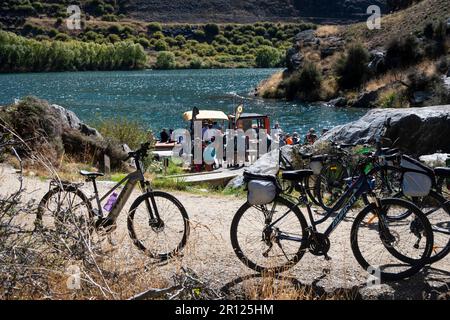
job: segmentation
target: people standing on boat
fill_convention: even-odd
[[[160,134],[160,141],[161,143],[165,143],[169,142],[170,137],[165,128],[163,129],[162,130]]]
[[[310,129],[306,135],[305,138],[305,144],[310,145],[314,144],[317,139],[317,137],[316,132],[314,128],[310,128]]]
[[[300,140],[299,134],[296,132],[294,132],[293,135],[292,140],[293,138],[293,145],[297,145],[300,144],[301,141]]]
[[[214,142],[214,138],[217,133],[218,130],[213,127],[213,123],[210,121],[209,121],[206,129],[203,135],[203,141],[206,143]]]
[[[286,134],[285,143],[287,145],[292,145],[294,144],[292,136],[290,134]]]

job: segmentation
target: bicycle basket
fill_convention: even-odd
[[[417,197],[422,197],[428,195],[433,185],[434,178],[434,174],[433,170],[427,167],[418,161],[414,159],[407,156],[402,156],[401,163],[400,165],[403,171],[402,184],[402,188],[404,195],[408,196]]]
[[[247,201],[252,205],[263,205],[271,203],[276,197],[279,193],[281,189],[278,184],[276,177],[268,175],[260,175],[244,172],[244,179],[247,183]]]

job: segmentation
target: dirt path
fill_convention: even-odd
[[[187,247],[181,260],[173,261],[163,266],[154,266],[159,273],[169,275],[177,270],[180,265],[188,266],[204,279],[211,281],[214,286],[218,288],[241,277],[252,275],[254,272],[243,265],[234,254],[230,242],[229,232],[232,219],[238,208],[244,203],[245,199],[229,196],[225,197],[208,194],[192,194],[176,192],[170,192],[177,197],[186,208],[191,220],[191,233]],[[322,257],[316,257],[309,253],[290,271],[285,275],[304,285],[314,285],[315,289],[330,291],[342,288],[358,288],[361,295],[366,298],[422,298],[424,294],[434,298],[438,292],[448,291],[450,281],[450,256],[412,278],[398,283],[385,284],[370,288],[364,288],[367,278],[367,274],[358,264],[352,254],[349,237],[352,218],[347,218],[330,237],[331,247],[329,254],[333,260],[327,261]],[[126,214],[123,213],[118,222],[118,228],[114,235],[120,244],[115,250],[122,253],[123,257],[138,256],[144,259],[128,238],[126,226]],[[26,197],[40,199],[48,189],[48,182],[37,178],[25,178]],[[11,191],[11,186],[17,185],[16,179],[9,173],[7,168],[3,168],[2,181],[0,188],[0,194],[4,195]],[[104,192],[111,183],[100,182],[100,191]],[[93,191],[89,186],[83,186],[84,191],[89,194]],[[135,199],[139,195],[136,190],[130,199]],[[132,201],[130,200],[123,212],[127,212]]]

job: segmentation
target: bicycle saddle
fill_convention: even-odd
[[[89,172],[84,170],[80,170],[82,171],[79,171],[80,175],[90,178],[94,178],[104,176],[104,173],[94,172]]]
[[[297,170],[293,171],[288,171],[282,172],[282,178],[286,180],[293,181],[300,181],[307,177],[308,177],[314,174],[315,173],[311,170]]]
[[[450,167],[437,167],[439,168],[435,168],[434,171],[436,175],[441,177],[450,178]]]

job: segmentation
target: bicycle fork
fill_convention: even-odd
[[[143,181],[142,183],[141,181],[141,186],[145,193],[150,195],[151,196],[144,199],[145,203],[149,216],[149,225],[153,228],[158,230],[163,228],[164,227],[164,223],[162,219],[160,217],[158,208],[152,191],[148,182]]]

